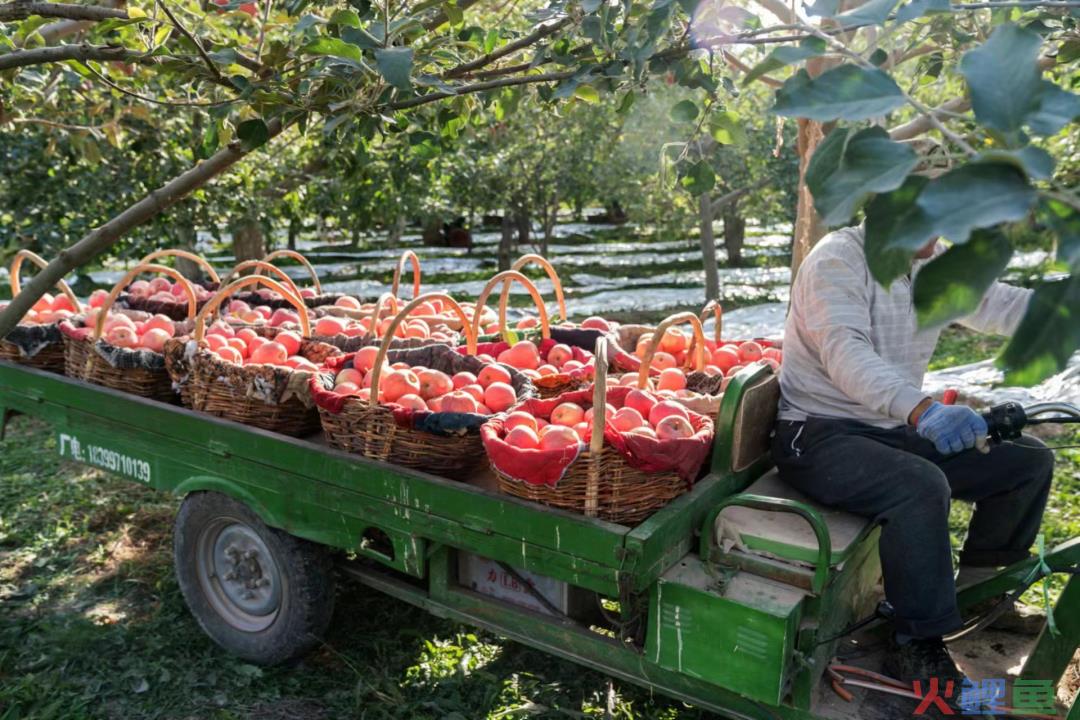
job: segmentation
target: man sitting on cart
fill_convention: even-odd
[[[1029,437],[987,449],[987,425],[980,415],[964,405],[948,406],[934,400],[920,388],[941,329],[918,329],[912,296],[912,278],[925,262],[943,249],[935,239],[919,250],[910,272],[885,289],[872,278],[865,257],[863,227],[850,227],[826,235],[807,256],[794,280],[784,339],[784,367],[780,376],[781,402],[772,451],[782,479],[820,503],[872,519],[881,524],[880,553],[886,597],[895,610],[893,634],[885,670],[899,680],[962,678],[941,637],[960,628],[955,586],[990,576],[995,568],[1024,559],[1036,537],[1051,484],[1053,457],[1041,442]],[[975,312],[960,322],[981,332],[1011,335],[1024,313],[1032,291],[995,282]],[[959,559],[959,574],[954,579],[948,520],[953,497],[976,504]]]

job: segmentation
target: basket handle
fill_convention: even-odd
[[[550,338],[550,326],[545,305],[537,287],[525,276],[516,270],[509,270],[498,273],[488,281],[473,307],[472,330],[475,335],[479,336],[481,315],[486,302],[494,288],[501,282],[505,282],[504,292],[500,299],[499,312],[499,322],[504,339],[511,344],[510,331],[506,322],[506,314],[510,283],[515,280],[524,286],[531,296],[539,312],[542,336],[545,340]]]
[[[215,312],[224,300],[238,290],[251,285],[260,284],[279,293],[297,309],[301,328],[301,336],[310,337],[311,328],[306,307],[298,297],[292,295],[285,287],[273,280],[259,275],[251,275],[239,279],[223,287],[209,300],[196,317],[194,337],[195,341],[203,341],[205,334],[206,318]]]
[[[537,254],[526,254],[513,263],[510,269],[519,271],[530,263],[538,264],[543,268],[552,282],[559,309],[559,316],[563,322],[568,320],[567,311],[562,283],[555,269],[547,259]],[[505,302],[509,294],[510,286],[508,282],[504,287],[501,302]]]
[[[710,300],[703,308],[700,315],[700,319],[703,325],[711,311],[715,317],[714,340],[719,347],[722,334],[722,308],[720,304],[717,300]]]
[[[595,363],[593,398],[593,429],[590,441],[590,453],[599,453],[603,447],[604,433],[606,425],[606,404],[608,363],[607,358],[608,346],[606,337],[602,336],[597,339],[594,351]]]
[[[178,257],[186,259],[198,265],[207,275],[214,282],[219,283],[220,279],[219,275],[210,263],[202,257],[194,253],[179,249],[171,249],[167,248],[152,252],[141,259],[138,264],[147,264],[163,257]]]
[[[669,327],[676,324],[689,323],[693,329],[694,337],[692,346],[697,371],[705,368],[705,360],[704,356],[705,342],[703,329],[700,319],[692,312],[682,312],[670,316],[662,321],[654,330],[641,363],[639,371],[638,385],[639,389],[644,389],[647,385],[651,362],[664,334]]]
[[[140,264],[128,271],[125,275],[110,291],[97,316],[93,336],[95,342],[101,338],[107,314],[120,294],[135,277],[145,272],[155,272],[172,278],[181,285],[185,292],[188,302],[188,320],[195,316],[197,308],[197,300],[190,282],[180,273],[175,269],[155,264]]]
[[[315,269],[305,256],[296,251],[288,249],[280,249],[267,254],[262,260],[267,264],[272,264],[272,261],[281,258],[288,258],[296,260],[306,268],[312,279],[312,287],[318,295],[323,293],[322,286]],[[258,268],[255,274],[259,274]],[[296,295],[299,296],[298,290]]]
[[[468,319],[463,309],[452,297],[444,293],[428,293],[414,298],[396,314],[381,339],[378,352],[373,364],[372,371],[371,391],[369,401],[371,407],[375,407],[378,403],[380,375],[392,340],[397,329],[415,307],[428,300],[435,299],[441,300],[461,318],[466,335],[468,355],[475,355],[477,350],[477,336],[468,323]]]
[[[377,335],[377,325],[386,304],[389,304],[392,312],[394,316],[399,315],[401,308],[400,302],[396,296],[388,292],[380,295],[376,302],[372,306],[372,312],[368,332],[372,335]]]
[[[243,271],[251,268],[255,269],[254,275],[259,276],[263,270],[277,275],[285,286],[294,297],[300,298],[300,292],[294,281],[281,269],[267,262],[258,260],[247,260],[238,264],[229,271],[226,276],[224,282],[226,285],[236,275]]]
[[[10,270],[10,281],[13,298],[19,294],[21,290],[19,275],[23,260],[29,260],[41,269],[45,269],[49,263],[31,250],[21,249],[14,255]],[[82,305],[65,280],[61,279],[56,282],[56,287],[70,300],[78,313],[82,313]]]
[[[391,292],[396,297],[399,292],[401,278],[406,261],[410,261],[413,269],[413,299],[417,298],[420,294],[421,280],[421,271],[419,258],[412,250],[405,250],[399,259],[394,273]]]

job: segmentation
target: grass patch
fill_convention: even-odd
[[[342,584],[332,631],[332,642],[293,668],[257,668],[224,653],[203,634],[184,606],[171,567],[171,522],[178,503],[173,497],[57,459],[50,427],[36,420],[16,418],[0,450],[0,715],[4,720],[188,718],[219,720],[332,720],[359,718],[374,720],[595,717],[696,720],[708,715],[634,686],[609,683],[607,677],[484,632],[446,621],[357,585]]]
[[[977,362],[995,357],[1007,342],[1006,338],[982,334],[953,323],[944,329],[929,365],[930,371]]]

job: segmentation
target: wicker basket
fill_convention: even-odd
[[[596,346],[597,378],[591,389],[572,392],[545,402],[552,407],[559,401],[570,400],[591,404],[596,419],[603,423],[598,433],[594,431],[587,446],[583,446],[554,483],[532,482],[510,475],[495,458],[509,454],[518,457],[525,453],[537,453],[532,468],[542,465],[547,469],[554,465],[541,457],[554,451],[510,449],[502,439],[502,420],[497,418],[484,425],[482,435],[500,490],[509,495],[624,525],[635,525],[688,490],[704,462],[712,443],[713,423],[708,417],[691,414],[697,432],[693,438],[694,466],[684,476],[674,470],[650,471],[633,466],[625,453],[611,444],[611,434],[618,436],[617,431],[607,428],[605,422],[607,397],[606,378],[606,342],[601,338]],[[659,442],[648,438],[638,438],[641,446]],[[629,392],[621,388],[612,392]]]
[[[59,329],[59,322],[40,325],[17,325],[0,343],[0,359],[48,371],[59,373],[64,373],[64,346],[63,337]],[[45,268],[48,263],[42,258],[31,251],[23,249],[18,251],[13,259],[10,269],[10,279],[13,298],[20,293],[20,270],[24,261],[29,260],[40,268]],[[66,282],[59,280],[56,287],[67,297],[77,313],[82,311],[82,306]]]
[[[253,275],[235,281],[223,287],[199,313],[195,320],[194,336],[182,350],[185,363],[181,364],[171,359],[170,368],[174,374],[187,370],[184,397],[192,409],[263,429],[294,436],[303,436],[319,431],[319,418],[308,389],[313,373],[284,367],[258,364],[240,365],[225,361],[211,351],[204,338],[208,316],[213,314],[224,300],[238,290],[257,284],[265,285],[291,301],[300,314],[302,340],[299,354],[319,366],[329,357],[340,354],[340,350],[328,344],[311,340],[309,319],[303,303],[281,284],[264,277]],[[169,351],[170,359],[176,351],[174,346]]]
[[[637,387],[641,390],[650,386],[649,374],[656,373],[651,364],[660,342],[668,328],[679,323],[690,323],[693,333],[693,338],[689,346],[687,364],[694,369],[686,375],[686,393],[673,395],[666,398],[678,403],[697,413],[711,417],[715,417],[719,410],[722,399],[722,392],[725,386],[722,375],[711,376],[705,372],[707,361],[706,351],[707,345],[700,319],[692,313],[686,312],[673,315],[663,320],[654,330],[648,343],[638,371]]]
[[[324,376],[312,380],[312,395],[320,398],[319,411],[322,425],[330,446],[369,458],[434,473],[455,479],[463,479],[483,462],[484,455],[478,429],[488,416],[460,414],[459,422],[437,433],[422,428],[434,428],[435,423],[416,422],[420,413],[408,414],[379,403],[376,397],[343,396],[332,392],[333,376]],[[435,345],[409,350],[390,350],[388,341],[398,326],[416,306],[427,300],[438,298],[464,317],[464,311],[451,297],[441,294],[421,295],[406,305],[387,328],[373,365],[371,387],[377,388],[383,364],[388,360],[414,365],[421,364],[453,374],[462,371],[477,373],[485,366],[474,354],[463,355],[446,346]],[[512,383],[521,400],[528,399],[533,391],[528,379],[515,371],[511,371]],[[465,324],[468,346],[475,352],[475,337],[470,326]],[[427,421],[451,413],[423,413],[421,420]]]
[[[511,270],[498,273],[488,281],[477,300],[472,323],[474,332],[479,334],[480,312],[486,305],[487,298],[497,285],[503,284],[498,310],[498,322],[503,338],[503,342],[485,343],[478,348],[479,353],[495,357],[518,341],[507,322],[507,313],[510,285],[514,280],[523,285],[529,293],[538,310],[539,320],[539,347],[542,358],[557,342],[552,337],[552,331],[545,304],[535,284],[517,270]],[[583,368],[542,376],[535,373],[528,373],[541,398],[553,397],[565,392],[588,385],[594,377],[593,367],[594,357],[591,353],[579,347],[571,347],[575,351],[575,359],[584,364]],[[538,256],[526,256],[522,259],[535,258],[543,259]]]
[[[314,295],[310,297],[303,297],[302,293],[297,288],[296,293],[307,308],[314,308],[332,305],[342,297],[351,297],[344,293],[324,293],[316,271],[308,259],[298,252],[287,249],[282,249],[267,254],[262,260],[263,266],[255,270],[255,274],[260,274],[260,270],[267,270],[266,265],[271,265],[278,276],[289,279],[286,285],[293,288],[297,287],[288,275],[271,264],[276,260],[282,258],[288,258],[298,261],[307,271],[311,278],[311,285]],[[285,297],[269,300],[261,299],[257,296],[240,295],[238,298],[255,304],[266,305],[274,309],[294,306]]]
[[[169,302],[151,300],[147,297],[137,296],[126,292],[121,294],[118,301],[124,307],[153,314],[162,314],[175,321],[190,320],[187,303],[179,298]],[[207,276],[205,280],[197,283],[189,280],[194,288],[196,284],[209,291],[216,291],[220,284],[220,279],[214,268],[202,257],[193,253],[177,249],[162,249],[149,254],[141,259],[136,265],[150,264],[163,257],[180,257],[190,260],[199,266]],[[195,308],[200,309],[208,300],[197,300]]]
[[[164,402],[172,402],[176,396],[166,367],[164,354],[145,349],[117,348],[101,338],[107,316],[124,288],[138,275],[145,272],[157,272],[171,277],[183,287],[188,298],[188,316],[194,316],[196,311],[196,297],[190,283],[177,271],[160,265],[146,264],[134,267],[113,287],[104,303],[94,314],[93,328],[86,326],[84,322],[66,322],[61,324],[65,345],[65,373],[74,378]],[[136,317],[150,317],[141,311],[120,310]]]

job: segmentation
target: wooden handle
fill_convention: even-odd
[[[700,320],[693,312],[682,312],[670,316],[662,321],[654,330],[641,363],[639,371],[638,386],[640,390],[647,387],[649,371],[653,357],[667,329],[674,324],[689,323],[694,331],[694,341],[692,345],[697,370],[703,370],[705,366],[705,360],[704,356],[705,342],[703,328]]]
[[[285,287],[273,280],[259,275],[252,275],[239,279],[221,288],[202,309],[198,314],[196,318],[194,337],[196,341],[204,340],[206,319],[209,315],[213,314],[224,300],[238,290],[251,285],[259,284],[269,288],[279,293],[297,309],[301,328],[301,336],[310,337],[311,331],[307,308],[299,298],[291,294]]]
[[[485,286],[473,307],[472,330],[478,336],[480,332],[480,325],[481,317],[485,304],[493,289],[501,282],[505,282],[507,286],[500,300],[499,313],[499,320],[503,337],[506,341],[512,345],[510,331],[506,322],[508,291],[510,283],[515,280],[524,286],[531,296],[539,312],[542,336],[545,340],[550,338],[550,326],[545,305],[537,288],[529,279],[518,271],[508,270],[499,273],[492,277]]]
[[[41,269],[47,268],[48,262],[30,250],[22,249],[15,254],[10,269],[10,281],[13,298],[19,294],[21,290],[19,275],[23,260],[29,260]],[[82,311],[81,303],[65,281],[61,278],[55,285],[70,300],[77,313]]]
[[[527,254],[517,259],[510,269],[519,271],[530,263],[538,264],[543,268],[552,282],[559,309],[559,317],[564,322],[568,320],[567,312],[563,288],[559,277],[554,268],[548,260],[537,254]],[[505,301],[509,293],[510,286],[508,282],[504,287],[501,301]]]
[[[258,260],[247,260],[238,264],[229,271],[226,276],[224,281],[226,284],[231,281],[234,275],[238,275],[241,271],[253,268],[255,269],[254,276],[260,275],[262,270],[276,274],[283,280],[285,285],[293,296],[300,299],[300,292],[294,281],[281,269],[267,262]]]
[[[195,316],[197,307],[197,300],[190,282],[179,272],[169,267],[153,264],[140,264],[130,270],[111,290],[105,301],[102,305],[97,316],[93,337],[94,342],[100,339],[108,312],[120,294],[135,277],[144,272],[154,272],[171,277],[183,287],[188,300],[188,320]]]
[[[400,303],[397,297],[391,293],[383,293],[372,306],[372,312],[368,332],[372,335],[378,335],[377,326],[378,322],[381,318],[383,310],[386,304],[390,304],[392,315],[397,316],[401,311]]]
[[[700,318],[703,325],[711,311],[715,317],[714,340],[718,347],[721,343],[722,331],[722,308],[719,302],[715,300],[711,300],[702,308]]]
[[[162,257],[178,257],[186,259],[195,263],[204,271],[213,282],[220,283],[220,278],[217,272],[210,263],[199,255],[184,250],[176,249],[161,249],[147,255],[140,260],[138,264],[148,264]]]
[[[315,269],[305,256],[295,251],[287,249],[281,249],[270,253],[263,258],[264,263],[270,264],[273,260],[286,257],[300,262],[308,271],[312,279],[312,284],[313,288],[317,294],[323,294],[322,286]],[[299,291],[296,295],[299,296]]]
[[[433,299],[439,299],[459,315],[462,321],[467,340],[467,351],[469,355],[476,355],[477,349],[477,336],[468,323],[468,319],[462,307],[451,297],[444,293],[428,293],[414,298],[400,310],[391,322],[381,340],[379,348],[372,370],[371,391],[369,400],[372,407],[378,405],[379,382],[383,364],[397,329],[412,310],[423,302]]]
[[[607,338],[602,336],[597,339],[594,351],[595,361],[593,403],[593,427],[590,442],[590,453],[599,453],[602,449],[606,424],[607,364]]]
[[[402,253],[397,264],[393,278],[391,293],[396,297],[399,293],[401,276],[403,272],[406,261],[410,261],[413,269],[413,299],[417,298],[420,294],[421,280],[421,271],[419,258],[412,250],[407,250]]]

